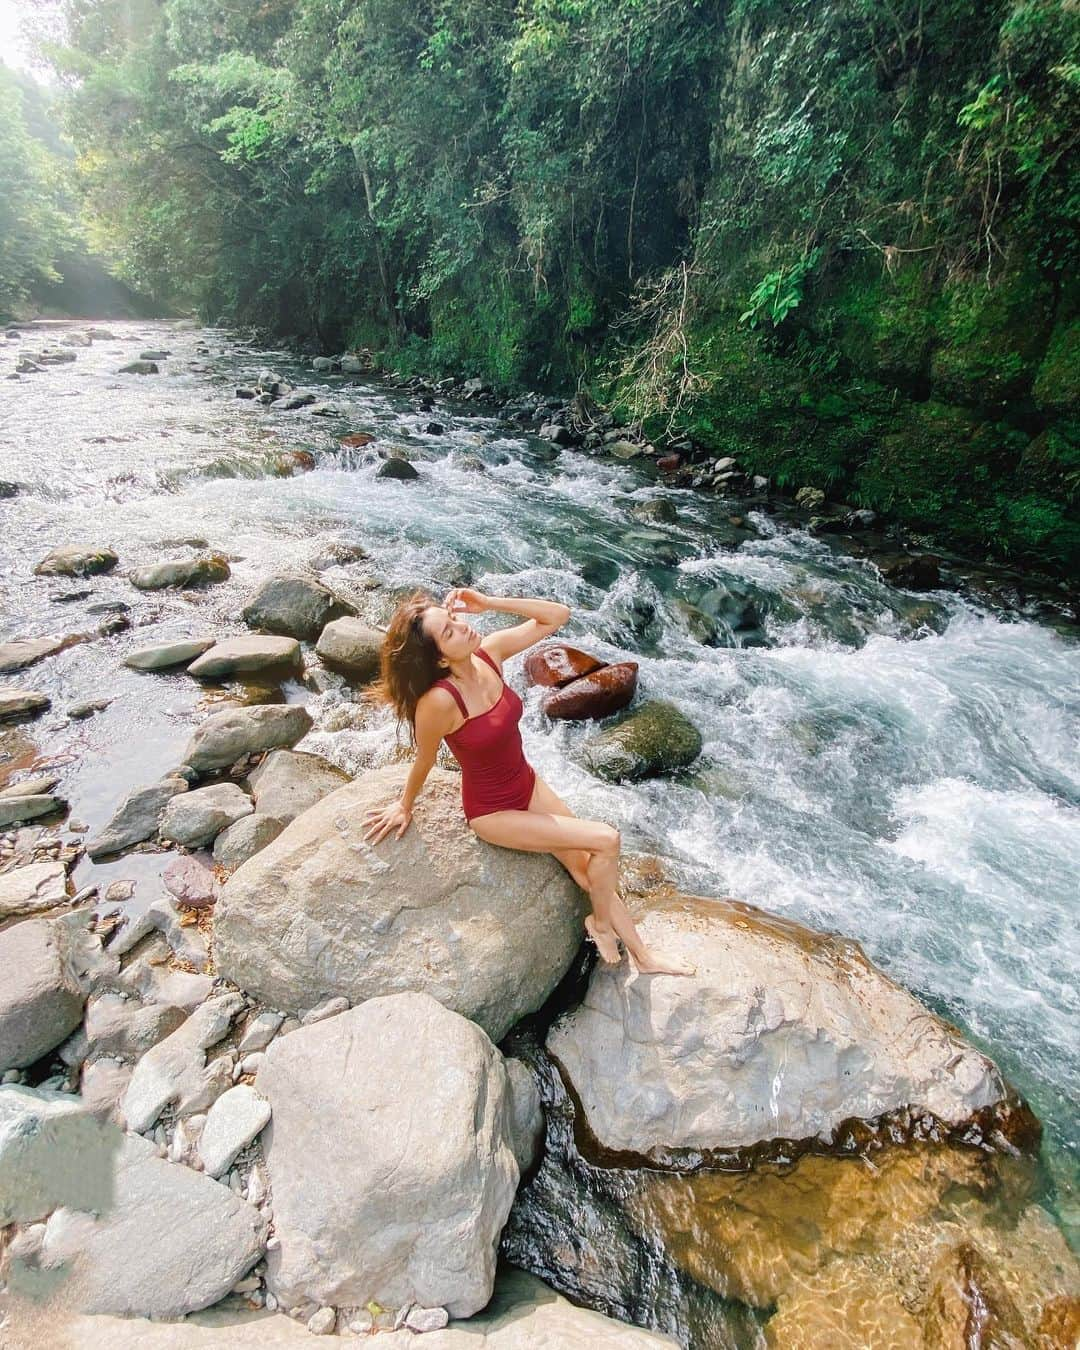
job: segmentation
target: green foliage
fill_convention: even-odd
[[[740,315],[739,322],[755,327],[765,318],[776,328],[802,302],[804,282],[823,252],[819,246],[789,267],[768,273],[757,285],[750,296],[749,308]]]

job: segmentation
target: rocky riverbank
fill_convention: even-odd
[[[371,576],[364,547],[345,537],[310,548],[310,567],[236,577],[245,559],[189,533],[133,556],[112,537],[58,539],[20,562],[19,585],[123,621],[110,630],[9,633],[0,889],[0,1071],[0,1213],[4,1310],[15,1344],[286,1344],[310,1334],[380,1334],[388,1344],[593,1345],[824,1345],[963,1345],[973,1307],[985,1337],[1053,1347],[1076,1335],[1078,1271],[1038,1192],[1038,1126],[990,1059],[865,957],[858,946],[736,902],[683,894],[655,860],[628,869],[625,882],[649,938],[695,961],[695,977],[677,981],[591,968],[581,949],[583,899],[553,860],[489,848],[465,830],[450,767],[437,768],[407,836],[371,849],[358,826],[366,805],[394,793],[406,772],[388,726],[362,700],[396,588]],[[596,711],[605,721],[566,748],[590,784],[653,784],[656,802],[717,771],[703,728],[606,642],[527,670],[556,728]],[[106,817],[82,829],[66,763],[40,764],[29,739],[61,708],[96,719],[129,679],[169,688],[178,749],[139,781],[114,773]],[[256,419],[293,399],[295,416],[341,426],[336,442],[374,472],[402,499],[422,489],[433,461],[335,415],[267,367],[238,402]],[[716,588],[679,618],[715,645],[752,653],[767,640],[759,601]],[[658,498],[632,502],[632,545],[663,568],[685,553]],[[71,661],[89,654],[114,676],[73,698]],[[188,620],[152,641],[133,631],[174,601]],[[645,610],[626,609],[626,632],[647,632]],[[503,449],[460,469],[480,480]],[[757,526],[742,516],[731,542],[756,538]],[[136,725],[129,763],[145,759]],[[228,591],[227,622],[211,604]]]

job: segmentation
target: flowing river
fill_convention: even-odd
[[[22,488],[0,504],[0,640],[93,631],[103,617],[88,607],[117,599],[130,606],[130,630],[72,646],[11,679],[52,697],[44,719],[0,732],[0,781],[32,765],[58,766],[73,818],[96,830],[126,791],[173,768],[208,694],[185,675],[141,675],[120,665],[125,650],[178,636],[241,631],[240,606],[255,584],[273,572],[306,565],[334,544],[362,545],[370,557],[322,572],[385,622],[389,591],[469,582],[490,593],[554,597],[574,609],[565,637],[609,660],[637,660],[643,692],[673,701],[700,729],[706,745],[698,763],[680,778],[616,787],[595,780],[575,759],[588,726],[547,722],[529,690],[523,729],[528,757],[577,812],[617,823],[629,850],[658,855],[684,891],[735,896],[778,914],[858,939],[872,959],[991,1054],[1044,1122],[1042,1201],[1067,1229],[1076,1207],[1080,849],[1080,643],[1060,628],[991,610],[951,590],[916,595],[887,586],[872,565],[754,510],[744,531],[730,522],[740,503],[660,485],[650,464],[611,464],[553,448],[468,405],[419,411],[415,398],[363,379],[311,375],[288,352],[252,350],[224,331],[139,321],[107,325],[114,337],[76,350],[76,361],[0,384],[0,477]],[[287,684],[283,697],[308,704],[317,726],[305,744],[352,772],[397,752],[388,716],[327,730],[351,693],[334,679],[322,691]],[[231,557],[232,580],[200,592],[138,593],[123,576],[130,566],[191,554],[191,538]],[[284,411],[234,396],[263,366],[339,405],[340,418]],[[34,577],[33,567],[54,545],[110,544],[122,558],[116,573],[84,581]],[[421,474],[415,482],[376,479],[376,448],[342,449],[340,437],[360,430],[407,449]],[[136,853],[102,866],[80,863],[75,884],[152,874],[156,856]],[[45,340],[40,327],[0,345],[0,375]],[[144,347],[170,350],[156,377],[117,374]],[[677,523],[641,525],[632,508],[662,496],[675,506]],[[280,477],[280,455],[298,449],[315,456],[311,471]],[[89,720],[68,720],[70,705],[104,697],[112,702]],[[753,607],[754,630],[731,632],[731,615]],[[87,326],[55,324],[50,340]]]

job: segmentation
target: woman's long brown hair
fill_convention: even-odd
[[[399,720],[407,723],[411,735],[415,738],[415,714],[418,701],[445,672],[440,651],[435,642],[422,628],[423,615],[430,606],[439,604],[433,596],[423,591],[416,591],[398,606],[387,628],[380,654],[380,677],[370,690],[372,697],[393,707]]]

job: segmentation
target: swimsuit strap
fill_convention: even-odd
[[[499,677],[501,682],[505,684],[501,672],[496,664],[487,651],[481,647],[478,650],[478,655],[486,661],[496,673]]]
[[[463,716],[467,719],[470,717],[462,695],[456,687],[449,679],[444,678],[436,681],[434,687],[441,687],[449,691],[454,698]]]

